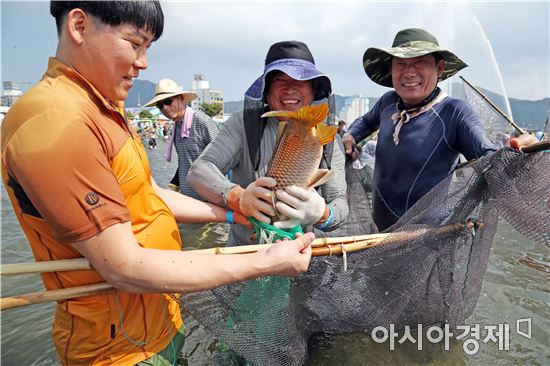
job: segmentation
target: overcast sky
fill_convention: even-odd
[[[270,45],[276,41],[296,39],[308,44],[315,58],[317,66],[331,78],[334,92],[344,95],[380,96],[387,89],[376,85],[368,79],[362,67],[362,55],[368,47],[390,47],[396,31],[410,27],[426,28],[437,37],[442,47],[449,49],[471,66],[459,73],[478,85],[502,94],[502,85],[510,97],[533,100],[549,97],[549,28],[550,6],[548,1],[526,2],[345,2],[303,2],[176,1],[162,2],[165,15],[164,35],[149,50],[149,68],[140,74],[140,79],[156,82],[161,78],[170,77],[186,88],[190,88],[194,74],[204,74],[210,83],[210,87],[224,92],[226,100],[238,100],[251,83],[262,73],[266,53]],[[45,71],[48,56],[54,56],[57,41],[54,20],[49,14],[49,2],[1,1],[2,64],[1,79],[35,83]]]

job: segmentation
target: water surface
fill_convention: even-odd
[[[354,365],[544,365],[550,365],[550,272],[550,250],[523,237],[505,222],[501,222],[496,235],[481,294],[473,315],[467,320],[468,324],[480,324],[481,330],[485,326],[510,323],[510,351],[500,351],[497,343],[479,341],[479,351],[473,355],[464,354],[462,342],[451,342],[449,351],[444,350],[443,344],[431,344],[424,342],[423,350],[418,352],[416,345],[408,342],[396,346],[394,351],[389,351],[389,342],[377,344],[365,333],[339,335],[331,334],[320,334],[310,340],[310,352],[306,364],[323,366]],[[55,305],[48,303],[7,310],[1,313],[1,365],[59,365],[51,339],[51,324]],[[32,253],[14,215],[8,199],[2,187],[1,216],[1,263],[13,263],[33,261]],[[216,342],[197,322],[186,319],[188,336],[179,365],[204,365],[215,364]],[[205,225],[180,225],[185,248],[205,248],[222,245],[227,238],[227,224],[209,224]],[[44,290],[39,275],[3,276],[1,282],[2,297]],[[157,150],[148,150],[154,178],[160,186],[166,186],[176,168],[175,162],[168,163],[164,159],[165,143],[161,141]],[[530,318],[532,322],[532,340],[516,334],[516,320]]]

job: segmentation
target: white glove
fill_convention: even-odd
[[[275,212],[272,205],[272,192],[269,188],[276,186],[276,181],[274,178],[266,177],[262,177],[247,186],[239,200],[240,212],[245,216],[252,217],[261,222],[270,223],[270,216],[274,216]]]
[[[277,200],[276,207],[277,211],[285,217],[285,220],[274,222],[274,226],[281,229],[288,229],[298,225],[302,226],[312,224],[320,220],[324,213],[326,205],[324,199],[313,188],[308,190],[295,186],[289,186],[282,190],[276,190],[276,196]]]

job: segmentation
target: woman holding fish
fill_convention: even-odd
[[[273,43],[267,54],[264,72],[245,93],[245,109],[231,116],[218,136],[192,165],[188,177],[189,184],[207,200],[225,206],[246,216],[281,229],[289,229],[297,225],[314,227],[324,231],[334,230],[344,221],[348,213],[344,167],[345,159],[340,138],[335,138],[337,127],[322,124],[328,112],[327,105],[309,106],[314,102],[327,98],[331,92],[330,79],[317,69],[310,51],[304,43],[295,41]],[[236,224],[231,227],[228,245],[248,244],[253,230]],[[224,174],[233,169],[233,182],[228,181]],[[320,185],[320,195],[315,189]]]

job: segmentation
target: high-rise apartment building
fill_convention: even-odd
[[[365,97],[357,96],[348,97],[345,101],[344,107],[341,110],[338,117],[346,122],[346,128],[356,119],[361,116],[365,114],[369,111],[369,99]]]
[[[191,107],[196,110],[199,110],[202,103],[213,104],[217,104],[221,105],[221,110],[219,114],[220,117],[223,117],[224,107],[224,103],[223,92],[218,90],[210,89],[208,81],[203,74],[195,74],[192,84],[192,91],[198,95],[198,98],[191,102]]]
[[[11,107],[15,102],[22,94],[21,90],[18,83],[13,81],[3,81],[3,89],[1,99],[1,106]]]

